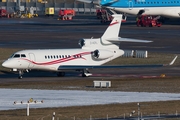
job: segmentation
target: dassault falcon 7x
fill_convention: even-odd
[[[140,40],[124,38],[118,37],[121,23],[122,15],[116,14],[112,16],[114,17],[114,18],[105,32],[102,36],[101,38],[83,39],[79,40],[79,45],[82,47],[78,49],[53,49],[31,50],[25,50],[19,51],[15,53],[7,60],[2,64],[3,67],[12,69],[12,71],[19,71],[19,77],[21,80],[23,72],[23,71],[36,70],[56,71],[58,76],[64,76],[66,70],[75,70],[80,71],[82,72],[82,76],[89,76],[92,74],[88,72],[88,69],[109,68],[116,68],[137,67],[161,67],[166,65],[137,65],[115,66],[100,66],[103,64],[123,55],[124,51],[121,49],[119,49],[119,44],[124,41],[127,42],[141,42],[148,43],[153,41]],[[175,59],[170,63],[171,66],[175,60]]]

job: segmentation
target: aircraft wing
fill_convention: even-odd
[[[111,68],[128,68],[143,67],[161,67],[173,65],[176,59],[177,59],[177,55],[169,64],[155,65],[127,65],[113,66],[90,66],[76,65],[65,65],[59,66],[58,70],[69,70],[74,69],[78,70],[85,69],[96,69]]]
[[[112,5],[112,4],[117,2],[121,0],[113,0],[107,3],[101,4],[103,6],[108,6]]]

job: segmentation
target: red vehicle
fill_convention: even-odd
[[[156,26],[160,27],[162,23],[158,21],[159,17],[150,16],[146,15],[141,15],[143,16],[138,16],[137,21],[137,26],[141,25],[141,27],[146,27],[147,26],[151,27]]]
[[[67,19],[71,20],[74,15],[75,17],[75,10],[61,10],[60,9],[59,14],[60,19],[66,19],[67,21]]]
[[[102,18],[102,14],[106,14],[106,11],[102,9],[97,9],[97,15],[96,15],[98,19],[101,19]]]
[[[112,15],[110,14],[105,10],[101,9],[97,9],[97,15],[96,15],[98,19],[101,19],[101,23],[111,22],[113,19]],[[126,18],[122,18],[122,22],[126,22]]]
[[[101,9],[97,9],[97,15],[96,15],[98,19],[101,19],[101,23],[111,22],[113,18],[106,10]]]
[[[0,9],[0,17],[6,17],[7,15],[7,11],[4,9]]]

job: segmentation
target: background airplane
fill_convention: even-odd
[[[12,71],[19,71],[19,78],[22,78],[23,72],[23,71],[27,71],[35,69],[36,70],[56,71],[58,76],[64,76],[66,70],[75,70],[80,71],[82,72],[82,76],[88,76],[92,74],[88,72],[89,67],[90,68],[94,69],[105,68],[117,68],[138,67],[160,67],[169,65],[173,64],[175,60],[177,57],[169,64],[165,65],[141,65],[109,66],[100,66],[103,64],[123,55],[124,51],[121,49],[119,49],[119,46],[120,42],[139,42],[148,43],[153,41],[140,40],[125,38],[118,37],[121,23],[122,15],[121,15],[115,14],[117,15],[113,15],[114,18],[105,32],[102,36],[101,38],[83,39],[79,40],[79,45],[82,47],[78,49],[53,49],[31,50],[25,50],[19,51],[13,54],[9,59],[4,62],[3,62],[2,66],[8,68],[12,69]]]
[[[124,14],[141,15],[158,15],[169,18],[180,18],[180,1],[178,0],[168,0],[170,1],[164,0],[129,0],[94,0],[77,0],[79,1],[87,3],[92,3],[101,6],[102,8],[106,8],[110,9],[110,10],[115,12],[116,11],[120,12]]]

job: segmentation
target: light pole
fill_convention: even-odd
[[[15,101],[13,105],[21,105],[26,104],[27,106],[27,116],[29,116],[29,105],[32,104],[40,104],[44,103],[44,100],[43,100],[40,102],[37,101],[37,100],[33,102],[34,101],[30,101],[33,99],[29,99],[31,100],[27,101],[27,103],[24,103],[22,100],[21,103],[17,103],[17,101]]]
[[[140,105],[141,104],[137,103],[138,109],[138,120],[139,120],[139,115],[140,109]]]

